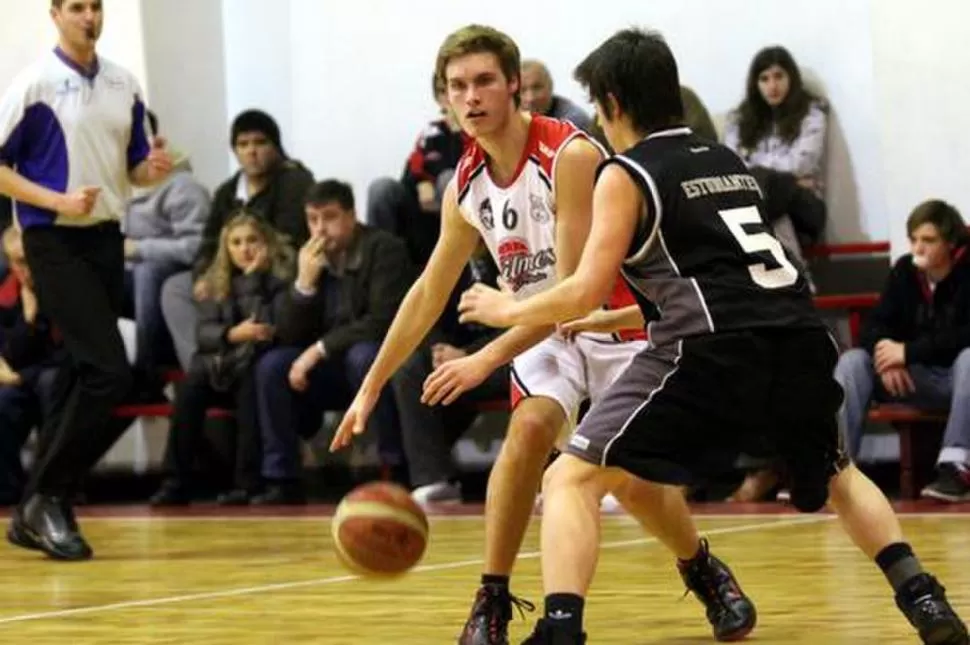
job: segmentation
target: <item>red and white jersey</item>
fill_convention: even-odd
[[[513,180],[502,186],[490,177],[485,151],[474,141],[468,145],[457,166],[455,177],[459,210],[464,219],[479,231],[499,269],[501,277],[518,298],[525,298],[544,291],[557,284],[556,263],[556,200],[555,189],[556,165],[560,154],[570,141],[579,138],[589,141],[606,153],[596,141],[570,123],[547,117],[532,115],[527,140]],[[618,277],[611,304],[635,302],[622,279]],[[644,337],[635,331],[632,335],[623,334],[624,339]]]
[[[520,299],[546,290],[556,283],[555,206],[555,169],[560,153],[571,140],[589,137],[576,127],[566,122],[535,115],[530,121],[528,137],[513,180],[505,185],[500,185],[490,177],[484,150],[474,142],[467,147],[456,169],[458,203],[462,216],[478,230],[494,258],[502,278]]]

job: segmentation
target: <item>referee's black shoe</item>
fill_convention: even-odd
[[[24,505],[21,516],[21,526],[24,530],[24,535],[42,551],[53,559],[69,561],[86,560],[93,556],[93,551],[81,535],[70,503],[59,497],[35,494]]]

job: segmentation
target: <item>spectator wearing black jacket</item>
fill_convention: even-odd
[[[930,200],[919,205],[908,218],[907,226],[912,252],[900,258],[893,267],[878,304],[866,320],[858,348],[844,353],[836,368],[836,377],[845,390],[845,401],[841,417],[850,456],[855,456],[859,449],[867,408],[871,400],[908,403],[925,408],[949,410],[949,417],[938,460],[938,479],[923,490],[922,495],[948,501],[970,500],[970,324],[970,264],[967,225],[954,207],[942,201]]]
[[[67,355],[50,322],[39,310],[29,269],[26,263],[20,232],[13,226],[7,226],[2,237],[3,250],[8,264],[8,271],[0,283],[0,505],[13,505],[19,502],[26,481],[21,461],[21,452],[33,428],[42,426],[42,421],[49,413],[52,402],[55,378]],[[46,443],[42,436],[38,442],[38,455]]]
[[[263,441],[263,475],[268,491],[254,502],[277,503],[301,502],[304,498],[301,486],[300,437],[312,436],[320,428],[323,412],[344,410],[367,374],[399,305],[415,276],[404,242],[389,233],[360,224],[356,218],[353,192],[348,184],[331,179],[315,185],[307,197],[306,215],[311,237],[299,252],[297,278],[284,300],[277,330],[281,347],[266,354],[257,364],[256,385]],[[380,398],[371,419],[370,429],[376,436],[383,465],[403,471],[404,465],[397,411],[392,392],[388,387]]]
[[[299,162],[288,158],[283,147],[279,127],[271,116],[259,110],[249,110],[238,115],[231,126],[230,142],[241,169],[215,190],[211,211],[202,234],[202,241],[191,270],[179,273],[169,278],[163,286],[161,300],[163,314],[182,368],[188,371],[196,346],[197,320],[195,302],[207,299],[206,282],[202,277],[216,254],[221,230],[231,217],[241,208],[260,216],[297,246],[306,241],[308,235],[303,214],[303,200],[313,181],[313,175]]]
[[[477,402],[506,399],[509,395],[509,370],[507,366],[495,371],[484,381],[448,405],[428,406],[421,401],[425,380],[442,364],[461,359],[483,348],[503,331],[472,324],[461,324],[458,319],[457,306],[461,293],[477,282],[497,287],[498,270],[483,246],[479,253],[473,258],[456,286],[441,318],[425,344],[418,349],[390,379],[399,412],[403,443],[413,490],[412,496],[419,504],[461,502],[461,489],[456,466],[451,455],[454,444],[471,425],[478,414],[473,405]]]

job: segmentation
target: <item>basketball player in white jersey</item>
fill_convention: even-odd
[[[421,342],[438,319],[461,272],[481,238],[487,243],[507,287],[520,299],[547,290],[574,271],[589,231],[595,170],[605,153],[577,128],[565,122],[518,112],[519,51],[508,36],[491,28],[472,25],[449,35],[439,52],[435,71],[465,132],[474,139],[459,162],[455,178],[444,196],[440,237],[428,263],[402,303],[379,354],[336,433],[331,450],[341,449],[362,432],[379,394],[392,375]],[[594,404],[609,384],[645,346],[642,329],[619,336],[583,332],[569,342],[551,326],[513,328],[472,356],[449,362],[427,380],[423,399],[426,404],[447,404],[485,379],[497,367],[512,362],[512,414],[506,439],[491,474],[487,493],[485,564],[481,586],[458,645],[507,645],[512,605],[532,607],[509,593],[509,578],[526,529],[545,465],[558,436],[582,400],[588,396]],[[744,596],[727,567],[711,555],[697,534],[681,491],[632,479],[614,492],[623,506],[680,559],[681,569],[701,573],[683,578],[705,607],[717,639],[734,640],[752,630],[756,619],[754,605]],[[617,290],[607,305],[626,306],[635,302],[630,292]]]

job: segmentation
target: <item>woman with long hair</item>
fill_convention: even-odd
[[[178,386],[166,455],[166,465],[169,475],[151,503],[158,506],[186,504],[196,496],[198,490],[192,469],[200,444],[208,408],[215,406],[229,407],[235,411],[236,427],[235,480],[232,489],[219,496],[219,502],[225,504],[244,504],[261,489],[261,441],[252,373],[255,359],[274,344],[276,319],[287,285],[293,279],[295,254],[285,239],[263,219],[249,212],[241,211],[234,215],[222,229],[216,257],[204,277],[211,297],[199,303],[198,349],[185,380]]]
[[[821,194],[823,182],[823,162],[827,124],[827,104],[804,86],[800,70],[789,51],[782,46],[773,46],[760,50],[752,61],[747,79],[745,97],[730,119],[725,134],[725,145],[737,152],[749,166],[758,166],[794,175],[802,186]]]

